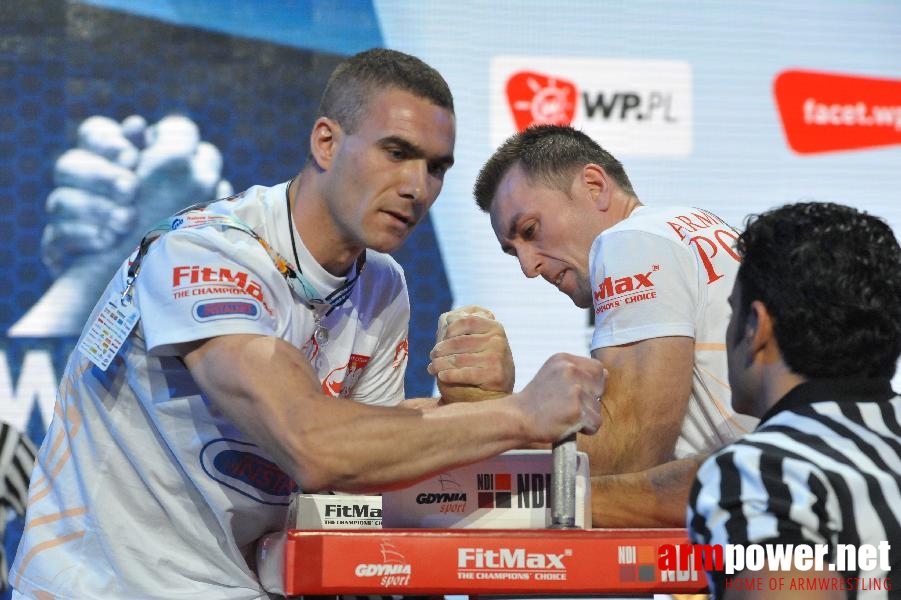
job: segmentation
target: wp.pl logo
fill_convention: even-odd
[[[491,141],[496,147],[512,134],[535,124],[570,125],[599,140],[616,155],[650,155],[685,156],[691,153],[692,128],[690,64],[680,61],[622,59],[556,58],[524,56],[499,56],[491,60]]]
[[[774,83],[774,94],[788,144],[796,153],[803,154],[855,150],[901,143],[901,80],[896,80],[798,70],[791,70],[779,73]]]
[[[507,83],[506,92],[517,130],[522,130],[534,124],[565,125],[571,124],[574,118],[578,92],[575,84],[567,80],[530,71],[521,71],[511,76]]]

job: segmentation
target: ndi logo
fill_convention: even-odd
[[[509,473],[483,473],[477,474],[478,508],[511,508],[512,488],[512,475]]]
[[[619,568],[619,581],[624,582],[653,582],[656,578],[655,566],[656,554],[654,547],[629,545],[620,545],[617,552],[617,561]]]
[[[550,473],[519,473],[515,475],[516,486],[514,491],[513,483],[514,478],[512,473],[484,473],[477,474],[478,508],[544,508],[549,506]],[[516,507],[512,505],[514,496],[516,500]]]

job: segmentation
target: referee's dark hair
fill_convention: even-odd
[[[740,288],[738,322],[745,322],[751,301],[760,300],[773,317],[775,334],[785,362],[794,372],[809,378],[850,377],[893,377],[901,349],[901,248],[889,225],[877,217],[844,205],[812,202],[787,205],[750,218],[736,245],[743,259],[737,278]]]

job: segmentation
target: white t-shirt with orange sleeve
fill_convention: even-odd
[[[675,452],[677,459],[700,452],[709,452],[753,429],[757,419],[733,413],[728,385],[725,334],[730,314],[728,301],[739,265],[739,258],[732,247],[738,233],[715,215],[696,208],[639,206],[630,216],[597,237],[590,251],[590,267],[595,325],[591,349],[623,345],[657,337],[684,336],[694,338],[695,348],[691,395]]]

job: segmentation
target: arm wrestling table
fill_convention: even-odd
[[[576,451],[574,438],[555,445],[552,479],[552,522],[549,529],[457,529],[289,530],[284,534],[264,539],[260,549],[260,580],[283,579],[281,592],[289,596],[347,594],[541,594],[546,595],[593,594],[694,593],[706,591],[704,576],[690,566],[688,570],[662,570],[658,568],[659,547],[689,543],[684,529],[572,529],[573,488],[568,457]]]

